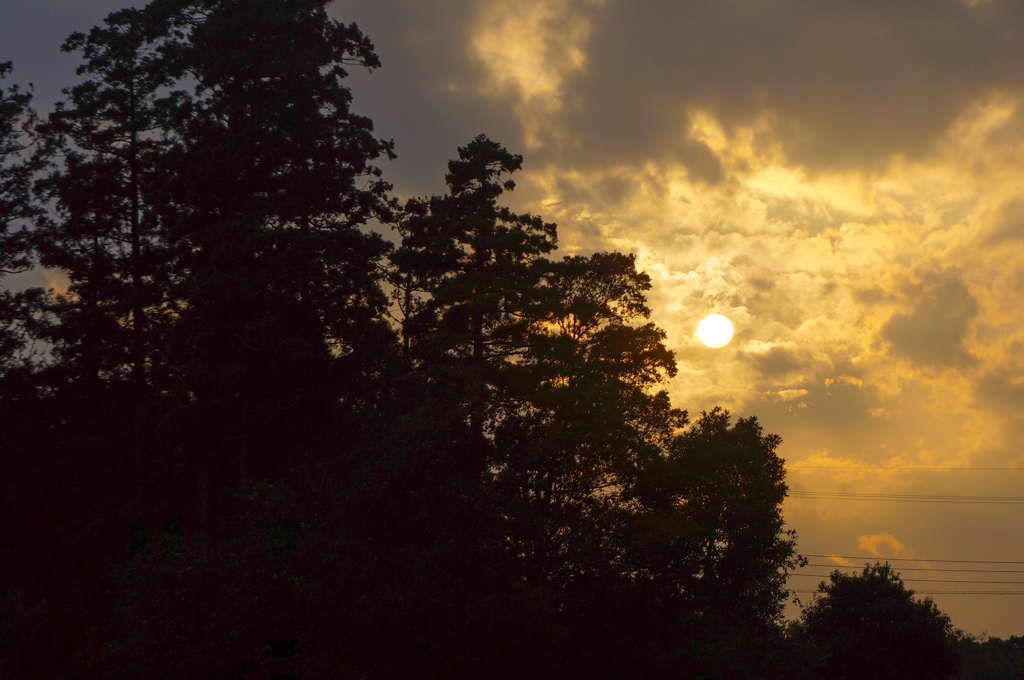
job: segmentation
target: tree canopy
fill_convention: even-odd
[[[38,206],[32,199],[31,189],[34,173],[38,171],[39,159],[31,153],[30,127],[34,116],[30,108],[31,95],[13,86],[6,90],[0,89],[0,278],[27,270],[31,263],[25,244],[27,235],[18,223],[37,215]],[[0,293],[0,377],[14,366],[15,357],[25,341],[16,324],[20,309],[19,298],[3,289]],[[9,62],[0,62],[0,83],[11,74],[13,64]]]
[[[835,570],[829,580],[819,585],[819,593],[804,610],[801,617],[804,635],[823,655],[821,669],[822,677],[887,679],[892,678],[953,678],[963,662],[952,636],[954,631],[950,618],[937,608],[931,598],[915,599],[913,591],[905,587],[897,572],[888,564],[866,565],[861,573],[851,575]]]

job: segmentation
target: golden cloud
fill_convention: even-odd
[[[489,76],[481,85],[482,94],[490,98],[512,97],[516,111],[523,125],[527,148],[536,148],[543,143],[543,131],[549,128],[547,119],[559,112],[565,103],[563,97],[565,81],[574,73],[583,71],[587,64],[586,44],[591,32],[589,13],[602,4],[601,0],[530,0],[518,3],[484,2],[479,5],[475,22],[471,30],[470,53],[486,67]]]
[[[1010,3],[964,1],[929,8],[927,17],[911,6],[887,5],[834,18],[846,5],[799,4],[799,16],[771,16],[767,5],[742,2],[743,16],[722,24],[720,3],[648,13],[609,4],[597,12],[573,10],[584,31],[568,32],[577,54],[546,57],[544,71],[528,63],[491,67],[538,158],[525,172],[531,210],[559,223],[562,247],[572,253],[614,248],[638,254],[638,265],[652,277],[651,307],[677,357],[679,372],[668,387],[674,401],[693,412],[719,404],[738,414],[756,414],[767,429],[781,434],[794,490],[1013,495],[999,487],[1006,477],[891,469],[1014,465],[1024,447],[1024,212],[1019,188],[1024,182],[1024,71],[1018,49],[1007,45],[1003,27],[1023,25]],[[922,531],[915,519],[930,505],[791,497],[786,516],[824,552],[839,534],[874,556],[911,554],[893,533]],[[728,347],[710,351],[695,338],[697,323],[712,311],[729,317],[737,332]],[[548,38],[554,19],[530,19],[533,45]],[[522,86],[503,73],[515,68]],[[881,521],[893,532],[873,532]]]
[[[873,535],[863,535],[858,537],[858,546],[862,549],[877,557],[885,557],[879,549],[880,546],[888,546],[893,554],[892,557],[913,557],[913,551],[908,550],[904,544],[888,532],[883,532]]]

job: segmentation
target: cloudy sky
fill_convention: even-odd
[[[563,255],[609,249],[633,252],[653,280],[652,309],[679,361],[679,376],[668,386],[676,404],[696,413],[720,403],[737,415],[757,415],[767,430],[783,436],[792,492],[1024,497],[1024,4],[1007,0],[693,0],[340,0],[331,7],[336,19],[357,23],[375,43],[384,68],[351,77],[356,109],[374,119],[379,135],[396,140],[399,159],[384,168],[400,197],[442,192],[446,160],[482,132],[526,157],[511,204],[557,222]],[[954,573],[939,568],[1024,570],[1024,505],[793,498],[787,500],[786,517],[804,554],[1022,562],[1016,565],[898,562],[915,590],[1024,590],[1024,585],[929,582],[921,580],[1024,581],[1024,573]],[[125,3],[111,0],[0,0],[0,61],[14,60],[13,82],[33,82],[43,111],[75,80],[76,60],[57,49],[69,31],[87,29]],[[933,595],[957,626],[973,633],[1019,634],[1024,595]],[[694,335],[698,321],[714,311],[732,319],[737,336],[723,349],[707,349]],[[816,564],[863,563],[864,559],[811,558]],[[813,588],[820,578],[797,577],[792,587]]]

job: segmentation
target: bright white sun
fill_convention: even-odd
[[[719,348],[725,346],[732,338],[734,331],[732,323],[725,316],[718,314],[711,314],[703,319],[699,325],[697,331],[697,335],[704,344],[712,348]]]

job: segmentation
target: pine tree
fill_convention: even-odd
[[[459,152],[459,159],[448,162],[448,194],[408,203],[402,245],[391,261],[398,267],[398,280],[422,288],[422,301],[414,302],[412,294],[405,296],[404,342],[416,368],[430,384],[441,387],[458,385],[448,393],[453,399],[449,413],[463,413],[468,430],[455,468],[460,479],[480,481],[486,471],[495,387],[504,371],[526,350],[528,326],[524,315],[537,291],[546,261],[544,256],[556,247],[556,226],[530,214],[517,214],[498,204],[498,198],[516,185],[504,176],[521,169],[522,159],[481,134]]]
[[[9,523],[6,544],[12,558],[0,565],[0,582],[11,583],[22,565],[17,563],[17,557],[25,554],[26,545],[32,542],[33,524],[30,514],[40,478],[38,457],[46,451],[38,436],[46,421],[34,380],[38,359],[31,338],[39,294],[32,292],[15,293],[5,287],[5,276],[28,271],[33,265],[26,224],[36,217],[40,210],[31,193],[33,175],[46,160],[34,145],[35,116],[30,107],[32,95],[13,86],[0,91],[0,420],[3,432],[0,436],[0,494],[7,517],[25,518],[29,521]],[[9,62],[0,64],[0,82],[10,74],[12,68]]]
[[[339,24],[328,17],[326,0],[156,0],[145,11],[171,36],[162,52],[180,75],[196,84],[179,108],[173,127],[182,144],[173,164],[171,239],[181,308],[168,345],[175,364],[177,410],[168,423],[197,472],[200,508],[210,507],[209,488],[228,495],[248,480],[279,476],[315,449],[329,450],[328,432],[361,423],[380,370],[380,355],[395,340],[382,318],[386,299],[380,287],[379,261],[388,248],[383,238],[362,229],[371,218],[390,219],[389,187],[372,161],[392,155],[392,145],[373,136],[372,121],[351,112],[352,94],[343,83],[348,67],[379,67],[372,44],[355,25]],[[200,525],[206,524],[207,510],[200,510]]]
[[[100,509],[99,497],[119,500],[117,509],[107,506],[100,526],[118,527],[126,534],[130,524],[152,513],[158,466],[154,466],[156,401],[167,385],[162,341],[172,317],[168,282],[166,230],[160,216],[166,211],[167,155],[175,141],[165,133],[167,112],[174,107],[173,81],[157,48],[157,30],[139,10],[127,9],[109,15],[102,26],[71,35],[61,49],[83,56],[77,73],[86,79],[69,89],[40,131],[55,160],[37,187],[53,208],[50,214],[39,218],[32,240],[41,264],[67,276],[67,290],[50,290],[43,302],[44,322],[36,335],[49,345],[51,361],[39,378],[49,393],[53,408],[64,414],[61,425],[53,430],[64,450],[75,454],[61,465],[93,469],[97,478],[81,477],[69,499]],[[123,538],[120,531],[112,530],[110,542]]]
[[[136,400],[149,380],[162,316],[167,304],[162,268],[167,242],[159,219],[167,177],[162,163],[172,143],[164,133],[164,115],[173,97],[167,89],[174,84],[153,43],[152,28],[139,10],[124,10],[113,14],[88,34],[74,33],[64,44],[63,51],[82,53],[84,62],[77,72],[90,78],[65,92],[69,102],[61,102],[42,130],[62,156],[61,162],[40,186],[56,207],[57,218],[42,221],[36,240],[42,265],[62,271],[69,279],[68,292],[53,295],[51,311],[56,318],[46,337],[53,345],[61,378],[86,392],[96,385],[113,382],[132,383]]]
[[[33,173],[38,169],[41,158],[31,153],[31,127],[34,117],[30,109],[31,95],[14,86],[5,91],[0,90],[0,281],[6,275],[27,271],[31,264],[26,231],[18,228],[18,223],[34,218],[38,213],[38,208],[32,200],[31,185]],[[25,347],[24,329],[19,322],[22,305],[19,297],[3,289],[0,293],[0,377],[18,364],[19,351]],[[12,71],[11,62],[0,62],[0,82]]]

